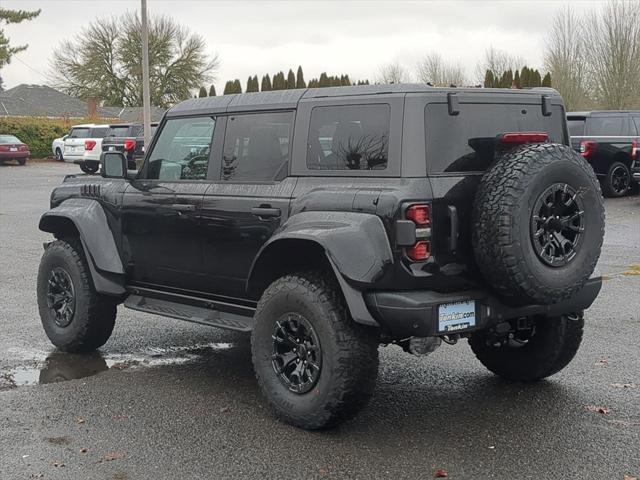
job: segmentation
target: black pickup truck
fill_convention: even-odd
[[[109,152],[115,151],[124,153],[128,161],[128,165],[129,169],[137,169],[136,161],[141,160],[144,156],[144,142],[143,125],[140,123],[122,123],[110,125],[105,137],[102,142],[102,152]],[[151,136],[155,133],[158,123],[151,123]]]
[[[625,196],[634,186],[634,182],[640,181],[640,155],[638,151],[640,140],[640,111],[593,111],[589,112],[571,112],[567,114],[568,126],[571,138],[571,145],[577,151],[591,164],[601,183],[604,196],[615,197]]]

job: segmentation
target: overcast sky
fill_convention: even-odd
[[[478,61],[487,47],[493,46],[524,58],[530,66],[540,68],[546,32],[555,13],[565,5],[572,4],[577,11],[599,7],[601,2],[556,0],[528,1],[416,1],[412,2],[354,1],[293,1],[289,2],[259,1],[223,1],[147,0],[150,14],[166,14],[203,36],[211,53],[219,55],[221,62],[215,83],[219,92],[227,79],[240,78],[244,88],[247,76],[287,70],[302,65],[307,80],[325,71],[330,74],[348,74],[352,80],[373,79],[380,64],[397,60],[413,73],[418,60],[429,52],[439,52],[445,58],[462,62],[472,79]],[[29,48],[17,56],[0,73],[7,89],[22,83],[45,83],[49,66],[48,59],[53,49],[61,40],[71,37],[95,19],[139,8],[140,0],[0,0],[2,7],[12,9],[42,9],[42,13],[34,20],[4,27],[13,44],[29,43]]]

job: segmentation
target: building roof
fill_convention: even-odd
[[[0,94],[0,116],[20,116],[24,117],[33,116],[82,118],[86,118],[89,112],[85,101],[68,95],[48,86],[38,85],[21,84]],[[127,121],[142,120],[142,107],[102,107],[98,106],[97,111],[99,117]],[[152,121],[157,121],[162,117],[164,110],[152,106],[151,113]]]

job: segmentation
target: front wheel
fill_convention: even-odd
[[[512,332],[507,336],[500,337],[490,330],[477,332],[469,338],[469,343],[475,355],[486,368],[495,374],[508,380],[531,382],[553,375],[568,365],[575,355],[581,343],[584,324],[582,313],[555,317],[541,317],[530,319],[529,329]]]
[[[116,315],[116,300],[97,293],[94,289],[86,259],[79,238],[71,238],[64,240],[57,240],[48,245],[41,260],[37,282],[37,296],[39,312],[44,330],[51,342],[60,349],[67,352],[86,352],[94,350],[103,345],[109,338],[114,327]]]
[[[622,197],[627,193],[631,185],[631,174],[629,168],[623,162],[613,162],[607,172],[606,176],[602,182],[602,187],[604,196],[609,197]]]
[[[288,423],[304,429],[318,429],[333,426],[354,416],[368,401],[373,393],[378,367],[378,335],[376,330],[357,324],[351,319],[341,294],[333,278],[318,272],[307,272],[281,277],[268,287],[258,304],[255,317],[256,323],[252,333],[252,359],[257,379],[264,396],[279,418]]]
[[[62,151],[60,148],[56,148],[55,153],[55,157],[57,161],[62,161],[64,160]]]

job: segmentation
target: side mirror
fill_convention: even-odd
[[[103,152],[100,161],[102,166],[101,175],[106,178],[127,178],[127,160],[124,154],[120,152]]]
[[[67,134],[68,135],[64,135],[62,138],[63,141],[67,139],[69,135]]]

